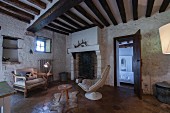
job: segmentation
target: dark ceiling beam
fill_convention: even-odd
[[[133,13],[133,19],[136,20],[138,19],[138,0],[132,0]]]
[[[65,13],[73,19],[79,22],[80,23],[81,23],[87,26],[89,25],[86,21],[81,18],[74,13],[70,11],[68,11]]]
[[[108,16],[114,25],[117,25],[118,24],[114,16],[113,17],[113,13],[112,13],[106,0],[99,0],[100,3]]]
[[[83,30],[91,28],[97,26],[94,24],[92,24],[88,26],[84,26],[84,27],[80,29],[76,29],[74,32],[82,31]]]
[[[52,0],[47,0],[52,3],[54,1]]]
[[[108,27],[110,24],[109,23],[100,12],[95,5],[92,0],[86,0],[84,1],[85,3],[91,10],[100,20],[104,25]]]
[[[26,18],[22,17],[21,16],[8,11],[3,9],[0,7],[0,13],[5,14],[12,17],[24,22],[29,23],[30,23],[30,20]]]
[[[59,26],[52,23],[49,23],[48,26],[52,27],[61,31],[69,33],[72,33],[72,31]]]
[[[151,15],[154,3],[155,0],[147,0],[147,4],[146,15],[144,16],[149,17],[151,16]]]
[[[127,22],[126,17],[125,9],[123,0],[116,0],[117,4],[120,14],[121,18],[122,18],[122,22],[125,23]]]
[[[100,28],[101,28],[105,27],[93,17],[89,14],[79,5],[78,5],[74,7],[76,10],[88,19]]]
[[[77,30],[75,28],[67,24],[66,24],[63,22],[59,20],[55,19],[53,22],[58,24],[71,30],[73,31]]]
[[[70,24],[78,28],[79,29],[81,29],[83,27],[77,23],[66,16],[64,15],[60,15],[62,16],[58,17]]]
[[[36,32],[43,28],[43,27],[47,25],[61,15],[73,7],[77,5],[83,1],[85,0],[59,0],[58,2],[53,5],[50,9],[39,18],[30,26],[27,29],[27,30],[32,32]]]
[[[162,4],[159,10],[159,13],[164,12],[168,6],[170,2],[170,0],[163,0]]]
[[[37,9],[22,2],[17,0],[3,0],[6,2],[16,6],[25,10],[36,15],[39,15],[40,14],[40,10]]]
[[[29,2],[43,9],[46,9],[46,4],[40,0],[28,0]]]
[[[34,16],[28,13],[18,9],[12,6],[7,4],[0,1],[0,6],[4,8],[4,9],[9,11],[9,10],[13,12],[18,13],[21,15],[25,15],[24,16],[29,18],[30,19],[34,19]]]
[[[63,32],[53,28],[46,26],[43,28],[54,32],[55,32],[66,35],[69,35],[69,33]]]
[[[128,43],[130,44],[125,44],[119,45],[119,48],[122,48],[133,47],[133,43]]]

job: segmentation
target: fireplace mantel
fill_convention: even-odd
[[[75,48],[68,49],[68,53],[80,52],[93,51],[99,51],[99,45],[91,45],[93,46],[88,46]]]

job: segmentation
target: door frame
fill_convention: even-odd
[[[134,38],[135,38],[137,33],[141,34],[140,33],[140,30],[138,30],[135,34],[123,36],[113,38],[113,48],[114,52],[113,50],[114,56],[113,54],[114,58],[114,65],[113,63],[114,67],[114,87],[117,87],[117,81],[118,83],[117,75],[118,71],[119,71],[117,67],[119,62],[118,60],[117,60],[119,56],[118,51],[119,48],[117,46],[117,42],[128,41],[133,40],[134,40]],[[140,82],[141,84],[142,79],[141,80],[142,76],[140,73],[139,78],[140,78]],[[135,43],[134,41],[133,41],[133,48]],[[140,86],[140,91],[142,89],[141,85]],[[140,39],[139,39],[140,41],[142,40]],[[141,98],[141,96],[138,97]],[[140,51],[141,53],[141,50]],[[141,72],[141,69],[140,70]]]

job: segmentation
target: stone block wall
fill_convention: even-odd
[[[29,36],[25,34],[27,26],[29,26],[25,23],[8,16],[0,14],[1,19],[0,20],[0,24],[1,28],[0,33],[0,81],[8,81],[8,83],[12,84],[13,82],[13,78],[11,72],[12,71],[16,69],[30,67],[38,68],[38,60],[43,59],[52,59],[54,58],[53,66],[54,78],[55,80],[58,79],[58,75],[57,73],[61,71],[65,71],[65,60],[66,48],[65,50],[66,37],[65,35],[61,35],[44,29],[40,31],[35,34],[37,36],[41,36],[49,38],[53,39],[52,40],[52,53],[44,53],[34,52],[35,48],[35,44],[36,38],[35,36]],[[16,64],[12,65],[2,64],[2,45],[3,39],[2,35],[4,35],[22,38],[24,40],[18,40],[18,46],[23,49],[20,49],[18,50],[19,62],[21,62],[21,64]],[[33,54],[30,54],[29,52],[31,48],[33,50]]]
[[[104,41],[103,42],[105,46],[103,46],[105,51],[104,50],[105,63],[111,65],[110,75],[107,80],[107,84],[113,86],[114,84],[114,74],[113,63],[114,65],[113,56],[114,56],[113,51],[113,38],[116,37],[128,35],[136,33],[140,28],[142,37],[141,44],[141,54],[143,64],[142,67],[142,88],[144,93],[147,94],[152,94],[153,90],[152,86],[156,83],[154,82],[165,81],[170,81],[170,56],[162,54],[161,45],[159,35],[159,27],[168,23],[170,23],[170,10],[165,11],[167,12],[162,13],[158,13],[148,18],[140,18],[139,20],[135,21],[129,21],[128,23],[122,24],[122,23],[116,26],[111,26],[103,29],[103,37]]]

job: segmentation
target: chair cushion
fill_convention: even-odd
[[[35,84],[42,82],[44,82],[44,79],[42,78],[37,78],[35,79],[26,81],[26,84],[27,86]]]
[[[22,87],[25,88],[25,81],[24,80],[20,80],[16,82],[15,81],[14,86]]]

